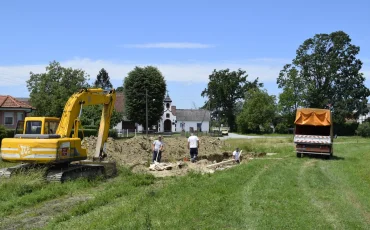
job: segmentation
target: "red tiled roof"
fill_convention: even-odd
[[[121,92],[117,92],[116,94],[115,109],[118,112],[124,113],[122,112],[124,112],[125,102],[125,98],[123,93]]]
[[[0,108],[22,108],[31,109],[35,109],[35,108],[31,106],[24,102],[18,100],[11,96],[7,95],[0,95]]]

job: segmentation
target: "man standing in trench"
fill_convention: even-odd
[[[188,149],[190,149],[190,152],[191,162],[195,163],[198,154],[199,144],[199,138],[192,133],[191,132],[191,136],[188,139]]]
[[[162,138],[161,136],[158,136],[158,140],[155,140],[152,145],[153,157],[152,161],[153,163],[155,162],[159,162],[161,161],[161,157],[163,149],[163,145]]]

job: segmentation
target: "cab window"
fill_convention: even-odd
[[[24,126],[24,121],[23,120],[19,120],[17,124],[17,125],[16,129],[15,134],[23,134]]]
[[[41,132],[42,122],[40,121],[27,121],[26,128],[26,132],[24,133],[29,134],[41,134]]]
[[[48,124],[48,132],[44,132],[50,134],[55,134],[58,126],[59,125],[59,121],[51,121],[47,122]]]

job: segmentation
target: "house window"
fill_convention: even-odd
[[[12,112],[5,112],[4,115],[4,124],[7,125],[13,125],[14,123],[14,113]]]
[[[170,108],[170,104],[168,103],[166,103],[166,108],[169,109]]]
[[[170,118],[170,114],[168,112],[166,115],[166,118]]]
[[[20,121],[24,119],[24,113],[22,112],[18,112],[17,115],[17,121]]]

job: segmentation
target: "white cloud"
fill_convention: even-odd
[[[223,69],[228,68],[232,70],[236,70],[240,68],[247,71],[250,79],[254,79],[258,76],[261,81],[275,81],[282,66],[279,62],[275,64],[272,60],[266,61],[261,61],[257,64],[254,60],[239,62],[228,62],[206,63],[127,63],[120,63],[102,60],[79,59],[75,59],[66,62],[62,62],[61,65],[67,67],[80,68],[84,70],[93,78],[94,78],[101,68],[105,68],[108,72],[111,78],[112,79],[123,80],[126,75],[136,66],[140,66],[143,67],[149,65],[156,66],[162,73],[167,81],[188,82],[208,82],[208,77],[214,69]]]
[[[28,80],[30,75],[30,72],[38,73],[43,72],[45,72],[45,69],[46,65],[22,65],[20,66],[0,66],[0,86],[11,86],[22,85],[26,85],[26,80]]]
[[[65,67],[79,68],[85,70],[90,76],[91,80],[93,80],[101,68],[105,68],[108,72],[112,80],[114,80],[122,82],[125,76],[136,66],[142,66],[152,65],[157,67],[162,73],[167,81],[171,81],[182,82],[187,85],[195,83],[204,83],[208,82],[208,77],[214,69],[225,69],[236,70],[240,68],[246,71],[249,76],[248,79],[253,80],[258,77],[262,83],[266,83],[275,84],[276,80],[280,71],[285,63],[289,63],[289,60],[279,59],[255,59],[239,61],[228,61],[209,63],[204,62],[202,63],[191,62],[183,63],[143,63],[121,62],[115,62],[107,60],[93,60],[85,58],[77,58],[60,63]],[[0,86],[25,86],[29,76],[30,71],[37,73],[45,72],[45,68],[49,63],[43,63],[45,64],[33,65],[5,66],[0,66]],[[370,80],[370,66],[364,65],[362,71],[367,79]]]
[[[177,43],[173,42],[169,42],[167,43],[155,43],[135,44],[126,44],[119,47],[128,48],[160,48],[183,49],[193,49],[210,48],[214,47],[214,45],[198,43],[191,43],[187,42]]]

